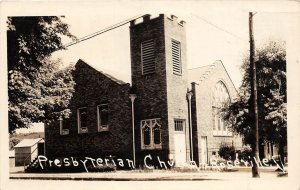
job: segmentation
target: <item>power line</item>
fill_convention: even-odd
[[[246,40],[233,33],[225,29],[224,29],[221,27],[209,21],[208,20],[201,17],[197,15],[193,14],[192,15],[201,20],[207,23],[208,24],[209,24],[222,31],[225,32],[230,35],[240,40],[244,41]]]
[[[65,48],[66,48],[79,43],[87,40],[97,36],[104,33],[122,26],[128,23],[133,20],[143,17],[145,15],[138,15],[133,17],[132,17],[126,20],[120,22],[111,26],[101,30],[85,36],[76,40],[77,41],[73,41],[62,46]],[[243,41],[244,41],[244,39],[229,31],[224,29],[213,23],[197,15],[193,14],[192,15],[194,16],[213,26],[220,30],[229,34]]]
[[[79,43],[92,38],[109,31],[115,29],[124,25],[128,23],[133,20],[143,17],[145,15],[138,15],[133,17],[132,17],[124,21],[118,23],[106,28],[101,30],[85,36],[81,38],[76,40],[77,41],[73,41],[62,46],[65,47],[63,48],[69,47],[71,46]]]

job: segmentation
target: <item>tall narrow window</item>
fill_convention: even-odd
[[[174,74],[178,74],[180,75],[182,74],[181,59],[181,47],[180,42],[177,41],[172,39],[172,56],[173,72]]]
[[[69,129],[68,129],[63,128],[69,124],[70,123],[66,120],[68,119],[64,119],[61,117],[59,118],[60,124],[60,135],[68,135],[69,133]]]
[[[212,107],[212,111],[213,125],[213,131],[214,131],[218,130],[216,128],[218,125],[218,120],[217,111],[217,107],[213,105]],[[213,101],[214,103],[214,100]]]
[[[161,130],[160,119],[158,118],[156,119],[152,119],[142,120],[141,123],[141,138],[142,136],[141,143],[142,149],[160,149],[161,147]]]
[[[230,100],[228,91],[224,83],[220,81],[215,85],[215,87],[213,92],[212,103],[212,109],[213,131],[213,135],[218,136],[230,136],[233,134],[232,133],[228,131],[228,128],[221,114],[221,110],[227,102],[231,101]]]
[[[86,133],[88,132],[87,123],[87,108],[83,107],[85,108],[80,108],[77,110],[78,126],[78,133]]]
[[[108,123],[109,118],[108,105],[106,104],[101,104],[97,106],[97,110],[98,124],[98,132],[104,131],[108,131],[109,126]]]
[[[157,126],[153,128],[153,130],[154,136],[153,134],[154,140],[154,144],[160,144],[160,133],[161,135],[160,130],[160,128],[161,127]]]
[[[149,40],[149,41],[142,42],[141,47],[141,52],[142,70],[142,74],[145,75],[156,72],[155,71],[155,59],[154,42],[153,40]]]
[[[150,144],[150,138],[151,140],[150,133],[150,129],[147,125],[143,130],[144,136],[143,135],[144,140],[144,144],[145,146],[149,146]]]
[[[154,146],[159,145],[160,145],[161,141],[161,136],[160,125],[161,127],[160,123],[160,119],[154,119],[156,120],[152,120],[153,141],[154,145]]]

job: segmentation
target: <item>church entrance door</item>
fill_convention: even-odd
[[[175,120],[175,127],[174,136],[175,154],[175,164],[176,166],[180,166],[186,164],[186,144],[185,127],[185,120]]]

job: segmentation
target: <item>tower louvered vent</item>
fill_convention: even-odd
[[[141,45],[142,64],[143,71],[143,75],[144,75],[156,72],[155,71],[155,63],[154,46],[154,41],[150,40],[150,41],[143,42]]]
[[[172,57],[173,69],[173,73],[176,74],[182,74],[181,69],[181,51],[180,42],[176,41],[177,40],[172,40]]]

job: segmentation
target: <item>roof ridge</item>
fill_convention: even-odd
[[[214,69],[215,68],[217,64],[222,63],[222,61],[221,60],[217,60],[215,61],[211,64],[207,65],[194,68],[188,70],[190,70],[205,69],[202,74],[198,77],[197,77],[196,81],[193,82],[197,82],[200,83],[206,79],[213,73]]]
[[[92,66],[85,61],[81,59],[80,58],[77,62],[77,63],[81,61],[82,62],[89,66],[98,72],[106,76],[106,77],[119,84],[127,84],[127,83],[119,79],[118,79],[110,74],[107,73]]]
[[[214,63],[206,66],[209,67],[207,69],[199,78],[198,82],[201,82],[206,79],[210,76],[211,72],[215,66]]]
[[[192,70],[206,67],[211,66],[209,65],[205,65],[203,66],[196,67],[192,68],[187,69],[189,70]]]
[[[21,147],[25,147],[32,146],[38,143],[44,139],[42,138],[35,138],[33,139],[23,139],[15,146],[14,147],[16,148]]]

